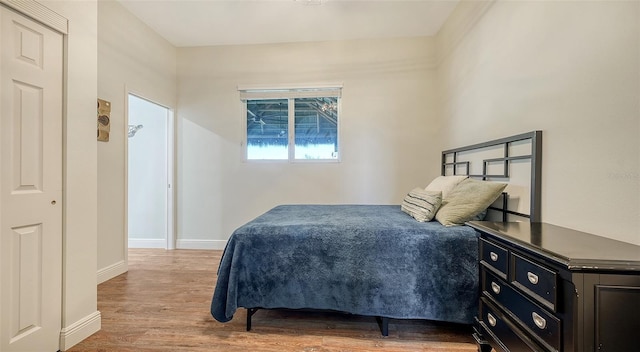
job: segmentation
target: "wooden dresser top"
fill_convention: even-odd
[[[483,232],[493,235],[513,244],[544,256],[571,270],[579,271],[584,270],[640,271],[640,246],[562,227],[545,223],[471,221],[466,224]]]

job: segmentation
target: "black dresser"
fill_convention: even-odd
[[[483,222],[467,223],[479,232],[480,280],[480,295],[479,310],[474,335],[481,351],[490,351],[492,347],[498,351],[604,351],[615,352],[640,351],[640,247],[631,244],[544,223],[512,222]]]

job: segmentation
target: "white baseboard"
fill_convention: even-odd
[[[97,271],[97,283],[99,284],[111,279],[128,271],[128,267],[126,263],[124,260],[113,264]]]
[[[176,249],[192,249],[215,250],[223,250],[227,244],[227,240],[202,240],[182,239],[178,239],[176,245]]]
[[[64,352],[101,329],[101,313],[98,311],[95,312],[72,324],[62,329],[60,333],[60,350]]]
[[[128,248],[158,248],[165,249],[167,244],[166,239],[154,239],[134,238],[128,238]]]

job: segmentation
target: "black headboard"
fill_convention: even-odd
[[[511,163],[515,161],[530,160],[530,199],[529,214],[523,213],[508,209],[508,193],[502,193],[502,204],[500,208],[491,205],[490,209],[502,212],[503,221],[507,221],[508,214],[526,218],[531,222],[541,222],[541,184],[542,130],[530,132],[477,144],[443,151],[441,175],[466,175],[484,180],[495,179],[502,181],[509,180]],[[503,150],[502,157],[477,160],[483,164],[481,174],[470,174],[472,161],[461,161],[458,156],[462,153],[476,151],[489,148],[495,148],[501,146]],[[530,142],[530,151],[523,154],[510,155],[511,145],[519,142]],[[489,174],[487,170],[491,164],[502,164],[502,174]]]

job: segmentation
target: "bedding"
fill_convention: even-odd
[[[418,221],[423,222],[432,220],[440,206],[442,202],[442,192],[435,192],[423,190],[422,188],[415,188],[406,195],[401,205],[401,210],[411,216]]]
[[[437,222],[419,222],[400,210],[400,205],[282,205],[274,208],[237,229],[230,238],[221,259],[211,307],[212,317],[221,322],[230,321],[238,308],[276,308],[332,310],[361,315],[405,319],[425,319],[470,324],[477,312],[478,290],[478,248],[476,232],[468,226],[446,227]]]
[[[474,219],[497,199],[508,184],[482,181],[467,178],[462,181],[443,199],[442,204],[435,216],[436,220],[445,226],[458,226],[462,225],[466,222]]]
[[[456,175],[449,176],[438,176],[428,184],[425,188],[426,191],[441,191],[443,200],[446,199],[449,194],[459,183],[468,178],[468,176]]]

